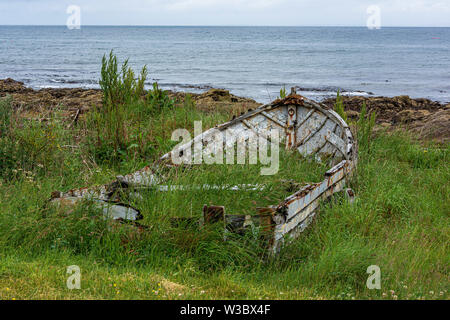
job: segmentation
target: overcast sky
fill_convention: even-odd
[[[68,5],[78,5],[81,9],[81,25],[252,25],[327,26],[365,26],[368,16],[366,9],[372,5],[378,5],[381,10],[381,26],[443,26],[450,27],[450,0],[264,0],[101,0],[0,0],[0,25],[65,25],[68,16],[66,12]]]

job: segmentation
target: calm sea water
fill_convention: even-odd
[[[56,87],[98,87],[101,57],[113,49],[121,59],[129,57],[131,65],[137,69],[147,64],[150,72],[149,84],[156,79],[163,88],[196,92],[203,91],[211,87],[225,88],[237,95],[250,97],[262,102],[270,101],[278,95],[280,88],[296,86],[303,95],[318,100],[334,95],[339,88],[347,94],[376,95],[391,96],[405,94],[415,97],[423,97],[444,102],[450,102],[450,28],[384,28],[377,30],[354,27],[83,27],[79,30],[70,30],[65,27],[0,26],[0,78],[10,77],[24,82],[33,88]]]

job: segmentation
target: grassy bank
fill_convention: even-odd
[[[104,62],[103,80],[123,77],[120,88],[115,81],[104,81],[105,98],[102,109],[93,109],[75,123],[62,119],[56,112],[51,119],[41,123],[23,119],[6,98],[0,102],[0,298],[5,299],[350,299],[448,299],[449,279],[450,146],[418,143],[404,133],[390,134],[380,132],[369,140],[365,132],[356,175],[350,184],[357,196],[355,203],[350,204],[339,196],[323,206],[317,219],[300,237],[288,246],[275,258],[263,257],[263,250],[251,236],[233,238],[223,242],[221,230],[213,228],[199,231],[172,228],[167,218],[175,216],[198,216],[204,204],[226,205],[234,213],[248,213],[256,207],[275,203],[289,193],[282,179],[287,177],[302,182],[319,181],[326,168],[303,161],[298,155],[282,152],[279,175],[262,178],[257,166],[244,165],[240,166],[215,165],[188,172],[169,172],[169,182],[175,184],[266,184],[266,190],[241,192],[191,191],[151,192],[133,203],[142,211],[148,231],[140,232],[131,226],[114,224],[99,218],[101,214],[87,203],[70,211],[46,205],[51,192],[109,182],[117,175],[132,172],[154,161],[177,143],[170,140],[172,131],[178,128],[186,128],[192,132],[194,120],[203,120],[203,130],[230,119],[231,110],[198,110],[188,97],[185,101],[172,101],[156,86],[148,92],[142,91],[141,82],[146,76],[145,69],[136,82],[127,68],[115,72],[111,59]],[[81,290],[68,290],[66,268],[77,264],[81,270]],[[377,264],[381,270],[381,290],[368,290],[366,268]]]

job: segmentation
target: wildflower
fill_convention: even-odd
[[[434,295],[434,291],[430,291],[428,292],[432,295]]]
[[[7,291],[9,291],[11,289],[7,287],[6,290]]]
[[[115,282],[113,285],[115,288],[117,286]]]
[[[398,296],[397,295],[393,295],[393,299],[396,300],[398,299]]]

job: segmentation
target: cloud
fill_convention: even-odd
[[[242,10],[251,9],[267,8],[279,5],[286,0],[217,0],[213,1],[207,0],[176,0],[174,1],[166,1],[167,5],[165,6],[169,9],[174,10],[184,10],[207,9],[216,9],[238,8]]]
[[[450,26],[450,0],[348,0],[344,1],[328,0],[129,0],[125,1],[113,0],[0,0],[0,24],[64,24],[67,18],[66,9],[69,5],[75,4],[81,6],[83,24],[108,25],[263,25],[350,25],[365,26],[367,17],[366,8],[371,5],[378,5],[381,9],[381,17],[383,25],[416,26]]]

